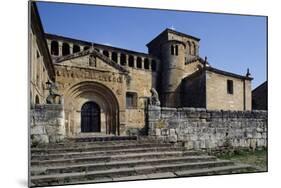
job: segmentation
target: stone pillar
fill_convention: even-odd
[[[58,56],[62,56],[62,47],[63,43],[60,41],[58,41],[59,50],[58,48],[59,51]]]
[[[159,106],[149,105],[148,108],[148,135],[151,136],[156,136],[156,126],[155,126],[158,121],[160,120],[161,116],[161,107]]]
[[[125,54],[126,60],[125,65],[127,66],[128,65],[129,55],[127,54]]]
[[[137,61],[137,57],[136,56],[132,56],[134,57],[133,67],[136,68]]]
[[[152,61],[149,57],[148,61],[149,65],[149,70],[152,70],[151,65],[151,61]]]
[[[117,53],[117,64],[121,65],[120,64],[120,60],[121,56],[120,53]]]
[[[70,52],[69,50],[70,54],[73,54],[73,43],[69,43],[69,46],[70,50],[69,48]]]
[[[144,67],[144,57],[141,57],[141,69],[145,68]]]
[[[109,55],[108,59],[109,58],[111,61],[112,59],[112,52],[110,51],[108,51]]]

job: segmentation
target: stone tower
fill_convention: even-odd
[[[186,76],[186,62],[198,56],[198,44],[200,39],[175,31],[170,29],[166,29],[149,43],[147,45],[150,54],[159,58],[161,63],[160,64],[158,81],[158,90],[160,97],[161,105],[167,107],[180,107],[182,103],[181,102],[181,83],[182,79]]]

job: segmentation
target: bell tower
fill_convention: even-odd
[[[187,60],[194,57],[198,55],[198,43],[200,39],[169,29],[166,29],[154,39],[149,43],[147,45],[150,54],[159,58],[161,62],[160,63],[160,69],[159,73],[158,82],[159,88],[157,88],[160,96],[161,106],[170,107],[178,107],[182,106],[181,96],[181,82],[185,75],[185,64]]]

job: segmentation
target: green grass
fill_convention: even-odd
[[[237,163],[242,163],[251,165],[257,167],[262,171],[267,171],[267,151],[266,149],[262,149],[262,150],[251,151],[247,150],[238,150],[227,152],[223,153],[225,154],[217,155],[218,158],[223,159],[230,160]]]

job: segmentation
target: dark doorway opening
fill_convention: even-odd
[[[98,104],[94,102],[87,102],[82,106],[81,111],[81,132],[100,132],[101,128],[101,126],[100,121],[101,123],[100,116],[100,108]]]

